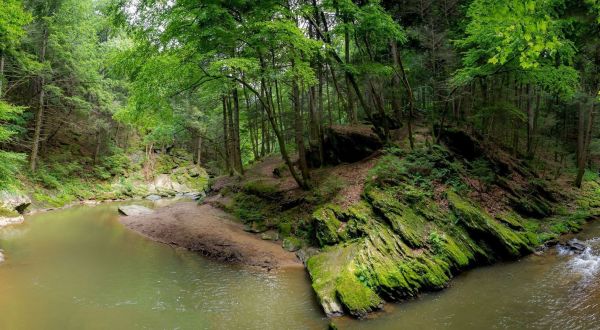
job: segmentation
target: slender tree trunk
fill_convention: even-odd
[[[398,75],[394,75],[392,79],[392,110],[394,114],[396,120],[397,120],[399,124],[402,120],[402,108],[400,96],[398,92],[400,88],[400,78]],[[391,49],[391,53],[394,65],[394,66],[399,71],[398,52],[397,41],[390,41]]]
[[[534,130],[535,116],[534,109],[532,105],[532,89],[530,84],[527,84],[526,87],[527,98],[526,102],[527,122],[527,144],[526,148],[527,158],[529,159],[533,159],[533,138]]]
[[[198,134],[197,144],[196,153],[197,158],[196,159],[196,164],[201,165],[202,157],[202,134]]]
[[[5,57],[3,53],[0,56],[0,101],[3,97],[3,85],[4,79],[5,61]]]
[[[35,124],[33,141],[32,150],[30,157],[30,168],[32,172],[36,171],[37,160],[39,149],[40,142],[41,128],[43,123],[43,119],[45,102],[45,77],[43,72],[39,79],[39,92],[38,107],[35,118]],[[45,62],[48,35],[46,29],[44,29],[42,39],[42,45],[39,58],[41,64]]]
[[[99,129],[96,133],[96,146],[93,159],[93,164],[96,165],[98,161],[100,152],[101,144],[101,132]]]
[[[578,169],[577,176],[575,182],[575,187],[581,188],[582,184],[583,176],[584,176],[587,163],[589,144],[591,141],[591,135],[593,126],[594,116],[594,106],[595,102],[591,101],[591,106],[587,113],[587,126],[586,128],[585,118],[586,114],[584,108],[585,108],[583,104],[580,104],[579,115],[578,140],[578,158],[577,156],[578,164]]]
[[[294,110],[295,138],[299,160],[299,165],[302,177],[304,184],[308,184],[310,177],[309,171],[307,163],[306,156],[304,141],[303,130],[303,124],[302,111],[300,101],[300,97],[299,88],[297,82],[293,80],[292,85],[293,102]]]
[[[414,95],[403,64],[402,59],[398,51],[397,53],[397,60],[400,70],[401,78],[404,85],[407,91],[408,96],[409,108],[409,112],[407,122],[407,126],[409,142],[411,150],[414,150],[414,139],[412,129],[412,123],[414,111],[414,101],[415,103]]]
[[[222,96],[223,118],[223,136],[225,156],[225,161],[226,171],[229,175],[233,175],[232,168],[230,160],[231,158],[230,154],[229,139],[228,118],[227,101],[226,96]]]
[[[352,84],[350,76],[350,72],[346,69],[346,75],[347,97],[347,111],[350,123],[353,125],[357,124],[357,116],[352,89]],[[349,29],[345,27],[344,38],[345,61],[346,65],[350,65],[350,36]]]
[[[258,146],[258,138],[257,134],[255,120],[256,122],[256,112],[255,115],[249,116],[248,121],[248,126],[254,159],[259,159]],[[245,101],[246,106],[246,110],[250,115],[251,111],[250,100],[245,86],[243,86],[243,93]]]
[[[241,151],[240,130],[239,126],[240,122],[239,117],[239,99],[237,87],[232,90],[233,104],[233,136],[235,160],[235,165],[239,174],[243,175],[244,171],[241,156]]]
[[[256,91],[253,87],[242,79],[237,79],[237,80],[256,95],[264,108],[265,112],[270,123],[272,127],[279,146],[280,151],[281,155],[291,174],[294,179],[302,189],[309,189],[310,187],[308,183],[303,180],[301,176],[298,175],[290,158],[282,135],[278,128],[271,109],[268,106],[268,101],[263,98],[260,93]],[[265,68],[263,61],[261,61],[261,67],[264,72]],[[264,77],[261,80],[261,86],[265,86]]]

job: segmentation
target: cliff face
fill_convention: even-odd
[[[443,289],[454,275],[467,268],[500,260],[514,259],[532,252],[538,247],[566,232],[579,230],[585,221],[600,214],[599,185],[593,182],[587,182],[584,191],[573,193],[553,187],[539,177],[524,163],[519,163],[500,151],[487,152],[477,141],[462,133],[456,133],[455,140],[461,141],[462,147],[448,143],[446,147],[436,147],[408,153],[390,148],[370,172],[360,201],[344,207],[330,203],[317,209],[312,216],[315,238],[321,248],[321,252],[307,260],[307,267],[313,282],[313,287],[327,315],[348,313],[356,317],[361,317],[382,307],[384,303],[409,298],[420,292]]]

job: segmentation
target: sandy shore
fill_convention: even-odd
[[[167,244],[183,247],[217,260],[238,263],[270,270],[285,267],[302,267],[301,263],[294,254],[283,250],[279,244],[270,241],[262,240],[259,236],[243,231],[243,225],[233,220],[230,215],[208,204],[198,205],[194,202],[178,202],[171,205],[157,209],[154,213],[148,215],[134,216],[123,216],[119,219],[126,227],[153,240]]]

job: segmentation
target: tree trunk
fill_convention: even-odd
[[[350,124],[354,125],[357,124],[357,117],[352,89],[352,85],[350,76],[350,72],[346,69],[346,75],[347,97],[347,111]],[[345,27],[344,39],[345,61],[346,65],[350,65],[350,38],[349,29]]]
[[[276,138],[279,145],[281,155],[288,168],[290,171],[290,173],[294,179],[302,189],[310,189],[308,182],[304,182],[304,180],[300,177],[296,171],[287,151],[286,145],[281,133],[278,128],[272,112],[270,108],[268,108],[268,101],[263,98],[260,93],[256,91],[253,87],[242,79],[235,79],[242,84],[258,97],[258,99],[263,107],[270,123],[272,127]],[[264,77],[261,80],[261,86],[265,86]],[[261,60],[261,66],[264,71],[265,68],[264,63]]]
[[[93,159],[93,164],[96,165],[98,161],[100,152],[101,144],[100,142],[101,138],[101,133],[99,129],[96,133],[96,146]]]
[[[30,168],[32,172],[35,172],[36,168],[40,142],[41,129],[43,121],[44,110],[45,96],[45,92],[44,88],[45,84],[45,77],[43,72],[39,79],[39,88],[40,92],[38,102],[38,108],[35,117],[35,124],[33,142],[32,149],[30,157]],[[40,63],[44,63],[46,54],[47,42],[47,31],[48,30],[44,29],[42,39],[42,45],[39,58]]]
[[[402,119],[402,114],[401,116],[402,109],[401,100],[398,91],[400,88],[400,78],[398,75],[394,75],[392,79],[392,110],[397,121],[400,123]],[[391,49],[391,54],[393,61],[394,67],[399,70],[398,52],[397,41],[390,41]]]
[[[407,122],[407,126],[409,142],[411,150],[414,150],[414,139],[412,129],[412,123],[414,111],[414,103],[415,101],[413,92],[405,71],[401,56],[397,51],[397,60],[400,70],[401,78],[404,85],[407,91],[408,96],[409,108],[409,112]]]
[[[201,165],[202,155],[202,134],[198,134],[197,147],[196,156],[197,156],[196,160],[196,164]]]
[[[223,136],[225,156],[225,161],[226,171],[229,175],[233,175],[232,171],[230,159],[229,135],[228,130],[228,118],[227,101],[225,96],[222,97],[223,117]]]
[[[527,98],[526,102],[527,122],[527,141],[526,152],[528,160],[533,158],[533,140],[534,128],[535,118],[534,109],[532,105],[532,98],[531,85],[527,83],[526,88]]]
[[[590,109],[588,110],[587,117],[587,127],[585,127],[585,114],[584,107],[581,103],[579,114],[578,141],[578,158],[577,156],[578,164],[578,169],[577,176],[575,182],[575,187],[581,188],[582,184],[583,177],[585,173],[588,155],[589,145],[591,142],[591,135],[593,126],[594,116],[594,105],[596,101],[592,100]]]
[[[1,54],[0,57],[0,100],[2,99],[3,95],[3,88],[4,76],[5,58],[4,54]]]
[[[303,132],[303,124],[302,111],[300,103],[300,97],[299,88],[297,82],[293,80],[292,88],[294,112],[295,140],[297,148],[299,160],[299,165],[303,181],[306,186],[310,178],[306,157]]]
[[[233,139],[234,145],[233,146],[235,158],[235,166],[238,172],[243,176],[244,171],[241,156],[241,151],[240,130],[239,126],[240,122],[239,117],[239,100],[238,91],[235,87],[232,92],[233,100],[233,129],[232,127]]]

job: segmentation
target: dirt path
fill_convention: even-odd
[[[172,205],[157,209],[153,214],[140,216],[128,217],[124,216],[119,219],[126,227],[153,240],[167,244],[180,246],[218,260],[239,263],[269,270],[286,267],[303,267],[295,255],[282,249],[280,245],[270,241],[263,240],[256,235],[244,232],[242,224],[233,221],[229,215],[218,209],[206,204],[198,205],[194,202],[179,202]]]

